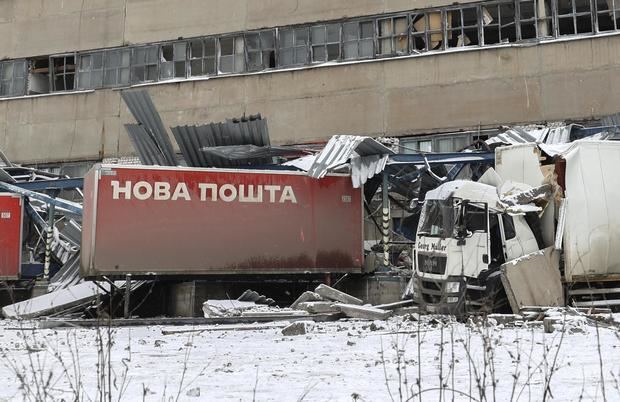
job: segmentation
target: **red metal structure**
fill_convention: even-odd
[[[361,189],[354,189],[349,176],[335,175],[316,180],[301,173],[285,171],[236,170],[105,165],[97,165],[85,176],[81,275],[85,277],[135,275],[273,274],[348,272],[361,272],[363,261],[363,215]]]
[[[19,278],[21,265],[21,252],[22,238],[23,216],[23,200],[20,196],[11,194],[0,194],[0,280],[14,280]]]

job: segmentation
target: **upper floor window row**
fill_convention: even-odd
[[[108,88],[175,79],[242,73],[312,65],[320,63],[390,57],[461,48],[506,44],[532,40],[547,40],[567,35],[594,34],[620,30],[620,0],[493,0],[404,13],[400,13],[301,26],[294,26],[144,45],[0,62],[0,96],[13,96],[80,89]]]

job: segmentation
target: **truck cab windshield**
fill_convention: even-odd
[[[452,200],[427,200],[424,205],[420,219],[418,234],[434,237],[440,237],[444,238],[451,237],[453,233],[454,226],[457,216]]]

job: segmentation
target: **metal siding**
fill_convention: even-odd
[[[135,119],[153,139],[159,148],[166,163],[171,166],[177,165],[177,161],[173,149],[171,141],[159,115],[147,91],[145,90],[134,90],[132,91],[122,91],[121,95]]]
[[[158,147],[155,141],[149,135],[144,128],[144,127],[138,124],[125,124],[125,128],[134,147],[138,153],[141,163],[147,165],[159,165],[164,166],[168,164]]]
[[[270,145],[267,123],[267,119],[259,118],[254,120],[242,121],[229,120],[223,123],[213,123],[202,125],[170,127],[188,166],[195,167],[235,167],[255,164],[264,165],[271,163],[271,158],[231,160],[203,152],[203,148],[240,145],[253,145],[261,147]]]
[[[329,176],[317,181],[302,174],[275,172],[229,171],[212,169],[124,167],[106,166],[113,174],[103,174],[98,181],[98,192],[93,203],[93,171],[88,175],[85,182],[85,198],[82,276],[141,274],[179,275],[331,272],[361,272],[363,258],[361,190],[353,189],[348,176]],[[292,186],[297,202],[269,203],[269,193],[265,190],[263,202],[258,203],[216,201],[200,200],[198,183],[208,183],[242,185],[267,185]],[[111,180],[118,180],[122,185],[127,181],[165,182],[171,184],[171,192],[180,181],[187,184],[191,199],[163,200],[112,199]],[[95,241],[85,234],[92,230]]]
[[[23,217],[23,205],[22,198],[17,196],[5,194],[0,194],[0,278],[5,279],[18,279],[20,270],[21,262],[22,227]]]

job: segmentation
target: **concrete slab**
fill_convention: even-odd
[[[310,331],[314,325],[314,322],[308,321],[299,321],[293,323],[282,329],[282,335],[287,336],[292,336],[303,335]]]
[[[358,305],[362,305],[363,301],[346,293],[340,291],[324,284],[320,284],[315,290],[315,292],[324,298],[336,301],[347,304]]]
[[[2,310],[3,316],[7,318],[33,318],[42,316],[67,309],[87,302],[94,299],[99,295],[104,293],[94,282],[84,282],[77,285],[29,299],[25,301],[6,306]],[[102,287],[109,289],[109,285],[105,283],[101,283]]]
[[[314,292],[308,291],[307,291],[301,294],[291,305],[290,308],[294,309],[298,308],[299,304],[304,302],[319,301],[323,301],[324,299],[318,294]]]
[[[388,318],[392,315],[391,311],[382,310],[374,307],[368,306],[364,306],[348,304],[343,304],[339,303],[334,306],[338,307],[347,317],[354,318],[372,320],[384,320]]]
[[[314,314],[340,312],[333,302],[323,301],[316,302],[307,302],[299,303],[297,306],[298,309],[304,310],[312,314]]]

